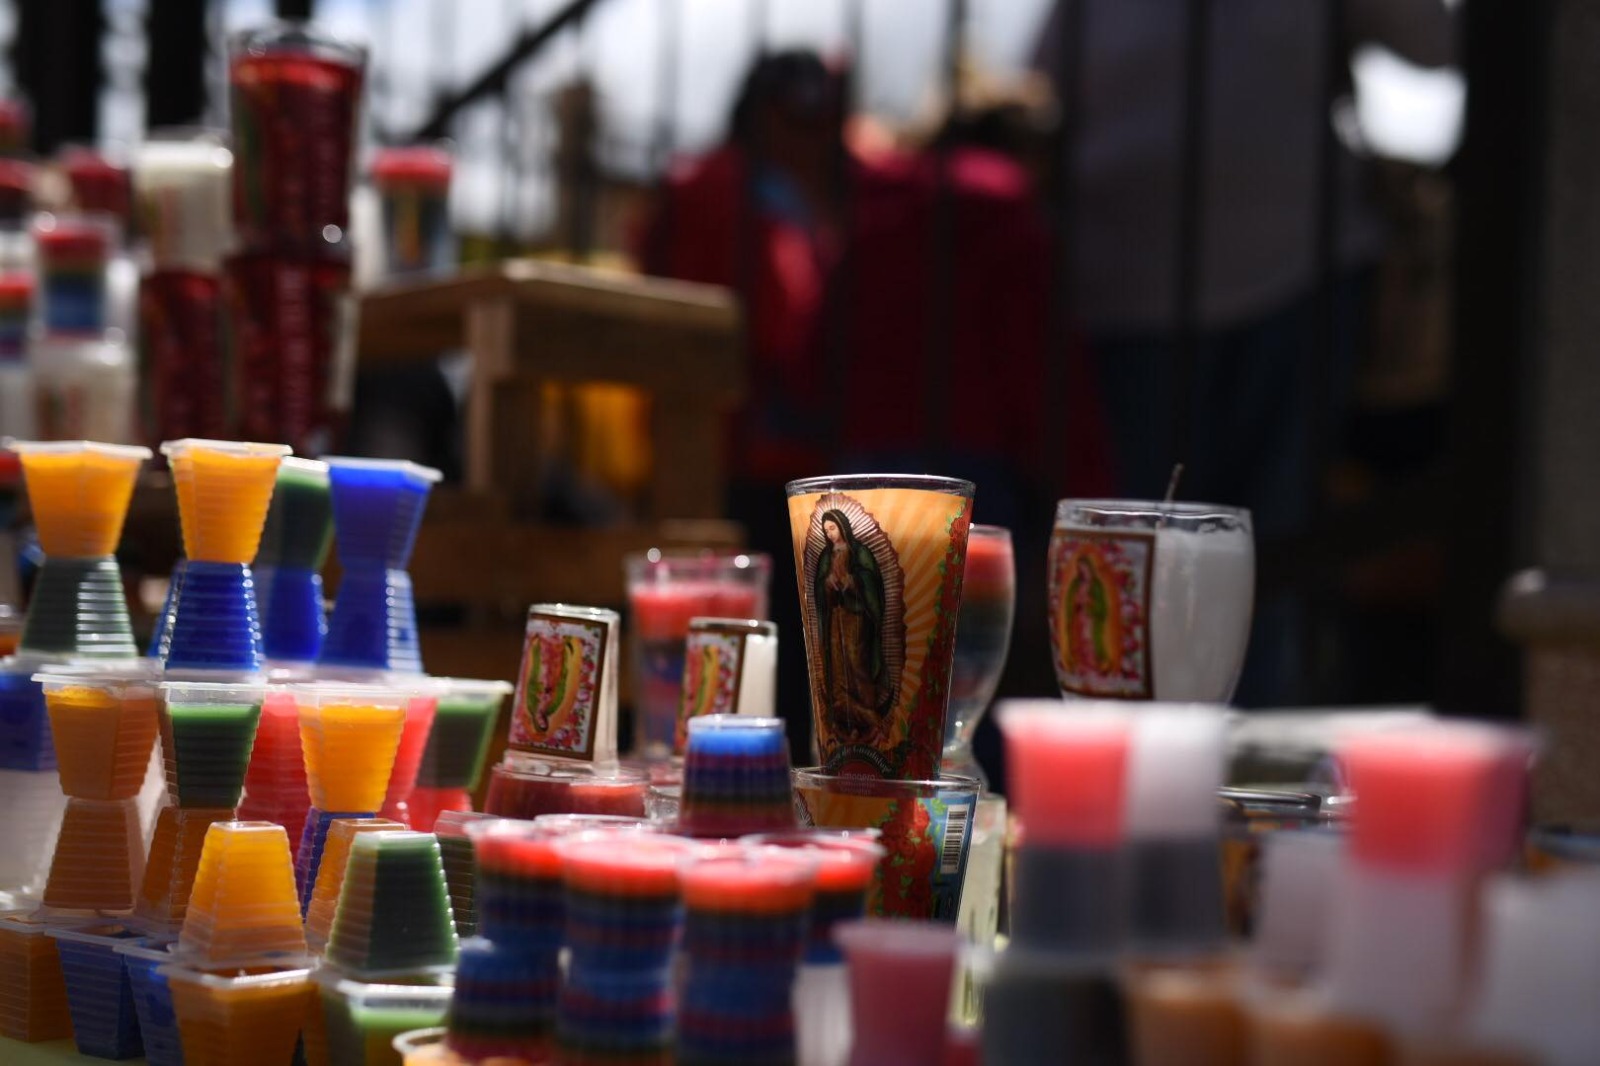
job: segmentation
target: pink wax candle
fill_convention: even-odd
[[[1124,782],[1131,737],[1131,720],[1126,710],[1110,705],[1090,706],[1051,700],[1028,700],[1003,703],[998,719],[1006,744],[1011,800],[1027,844],[1099,850],[1114,848],[1120,841],[1123,820]]]
[[[844,952],[849,964],[854,1037],[849,1066],[923,1066],[940,1062],[944,1049],[946,1018],[959,938],[956,929],[942,924],[867,920],[837,926],[834,936]]]
[[[300,736],[298,708],[293,695],[286,691],[269,691],[265,698],[245,779],[245,795],[239,807],[239,819],[273,821],[292,828],[278,816],[287,815],[297,820],[290,837],[298,840],[298,830],[310,802]]]

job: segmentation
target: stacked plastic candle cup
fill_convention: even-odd
[[[308,960],[287,836],[281,826],[258,822],[220,822],[208,829],[194,886],[171,963],[158,967],[157,975],[165,978],[173,1001],[186,1063],[269,1063],[290,1060],[306,1013],[309,972],[303,968]]]
[[[176,489],[187,562],[176,595],[174,611],[166,637],[165,664],[169,674],[196,672],[199,676],[258,672],[264,664],[261,628],[250,563],[256,555],[281,460],[290,450],[282,445],[188,439],[162,443],[161,450],[168,458]]]
[[[384,817],[395,819],[411,828],[410,801],[424,755],[432,734],[441,686],[430,679],[419,679],[409,682],[410,691],[402,733],[387,786],[381,812]]]
[[[53,927],[35,918],[15,915],[0,918],[0,992],[0,1036],[29,1043],[65,1039],[72,1035],[72,1025],[59,955],[54,938],[48,934]]]
[[[783,719],[716,714],[695,718],[688,723],[688,744],[685,756],[679,831],[701,837],[733,837],[794,827],[794,819],[787,738]]]
[[[19,454],[45,560],[36,579],[19,651],[58,658],[125,659],[137,655],[115,552],[139,470],[151,454],[149,449],[78,441],[64,442],[10,442],[6,447]]]
[[[876,831],[831,831],[810,829],[750,836],[746,844],[802,850],[816,863],[809,929],[801,962],[795,978],[793,997],[797,1057],[802,1066],[841,1066],[848,1059],[851,1043],[849,986],[842,953],[833,936],[837,925],[864,917],[868,892],[885,852],[875,841]]]
[[[254,567],[265,657],[274,665],[312,664],[318,659],[327,629],[323,608],[323,585],[321,573],[332,543],[332,511],[326,463],[289,457],[281,462]]]
[[[290,685],[298,707],[302,747],[311,801],[299,842],[295,866],[302,901],[308,906],[329,827],[338,818],[369,818],[375,816],[383,804],[412,694],[408,689],[389,686],[324,682]]]
[[[57,753],[61,785],[69,800],[42,902],[49,908],[84,911],[131,911],[145,858],[137,801],[158,729],[158,697],[153,672],[140,676],[134,659],[128,670],[116,673],[78,672],[37,675],[48,706]]]
[[[959,941],[955,929],[926,922],[905,923],[869,919],[837,925],[834,936],[848,960],[852,1006],[852,1045],[849,1066],[910,1066],[947,1061],[945,1021]],[[1033,1048],[1046,1059],[989,1059],[996,1062],[1052,1061],[1072,1045],[1045,1044]],[[1123,1060],[1094,1058],[1083,1061],[1111,1063]]]
[[[245,820],[270,821],[284,826],[291,840],[298,842],[305,822],[310,801],[300,735],[299,710],[294,694],[285,686],[275,685],[268,688],[262,706],[260,721],[245,777],[244,796],[238,808],[238,816]]]
[[[440,845],[443,863],[451,898],[452,912],[458,934],[462,939],[474,935],[477,931],[475,847],[470,828],[474,823],[494,819],[490,814],[468,811],[446,811],[440,815],[433,828]]]
[[[411,827],[423,831],[432,831],[440,814],[452,811],[471,811],[471,791],[478,786],[501,707],[513,688],[506,682],[439,678],[435,717],[416,772],[415,785],[406,801]]]
[[[402,461],[335,458],[328,458],[335,536],[343,575],[320,659],[324,665],[344,669],[422,672],[422,666],[410,577],[406,571],[431,488],[441,477],[437,470]]]
[[[615,831],[599,831],[573,836],[560,847],[563,868],[567,962],[557,1008],[557,1044],[562,1061],[576,1063],[671,1062],[675,1023],[672,990],[672,957],[682,917],[680,870],[686,858],[702,846],[686,839],[664,836],[619,836]]]
[[[55,940],[61,964],[75,1042],[80,1053],[94,1058],[119,1059],[138,1057],[145,1053],[125,956],[118,949],[123,943],[144,944],[144,938],[119,925],[93,925],[80,928],[66,927],[52,928],[49,933]]]
[[[791,999],[796,967],[806,943],[817,864],[806,851],[731,845],[712,849],[687,860],[681,873],[685,910],[683,941],[684,981],[678,1016],[676,1062],[682,1066],[732,1062],[789,1066],[797,1061],[795,1025]]]

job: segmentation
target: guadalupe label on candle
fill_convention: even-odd
[[[596,759],[596,740],[602,715],[600,689],[605,667],[608,627],[603,621],[530,613],[510,728],[509,747],[522,751],[589,760]]]
[[[1142,700],[1153,698],[1150,640],[1150,596],[1155,537],[1152,533],[1058,528],[1052,539],[1049,558],[1050,627],[1056,672],[1062,690],[1086,697]]]
[[[937,774],[941,755],[970,518],[970,499],[951,493],[905,487],[794,495],[788,499],[803,616],[818,751],[827,772],[925,779]]]
[[[687,742],[688,719],[710,714],[737,714],[743,675],[743,660],[746,641],[752,630],[742,626],[702,627],[691,631],[686,639],[684,680],[681,688],[673,751],[683,755]]]

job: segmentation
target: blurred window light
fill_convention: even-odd
[[[1440,165],[1450,160],[1460,143],[1464,116],[1466,84],[1460,72],[1452,69],[1430,70],[1415,66],[1386,49],[1366,45],[1357,51],[1353,64],[1356,93],[1356,116],[1365,146],[1374,155],[1426,165]]]

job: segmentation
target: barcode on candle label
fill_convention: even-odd
[[[940,875],[954,875],[960,871],[965,851],[965,839],[968,828],[971,810],[971,804],[958,804],[948,806],[940,851]]]

